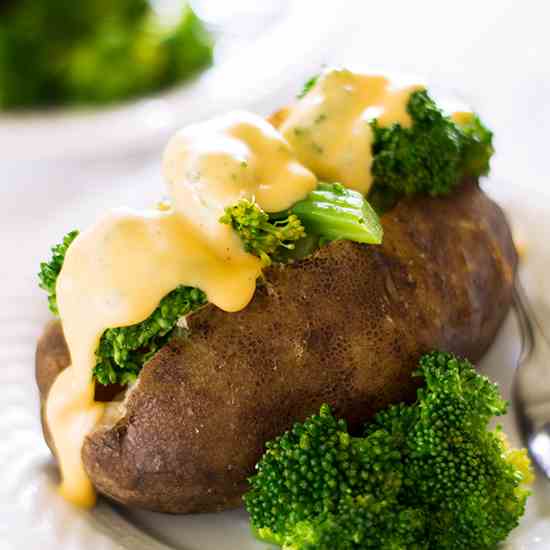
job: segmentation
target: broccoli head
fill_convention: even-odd
[[[376,213],[362,194],[337,183],[320,182],[316,188],[290,209],[291,213],[297,215],[304,226],[308,235],[316,235],[322,238],[323,242],[334,240],[348,240],[370,244],[381,244],[383,237],[383,229]]]
[[[124,100],[165,88],[209,65],[213,57],[212,38],[205,25],[185,2],[168,18],[157,15],[154,3],[149,0],[81,0],[75,3],[64,0],[49,0],[45,2],[30,0],[0,0],[0,109],[24,109],[54,105],[99,104]]]
[[[219,219],[220,223],[230,225],[238,234],[246,251],[260,257],[264,265],[270,265],[273,257],[283,248],[290,249],[294,248],[294,242],[305,236],[304,227],[296,215],[290,214],[283,219],[273,220],[253,201],[246,199],[241,199],[237,204],[225,208],[225,214]]]
[[[250,480],[250,490],[244,498],[254,532],[260,539],[277,544],[287,550],[355,550],[369,548],[384,550],[449,550],[457,548],[476,550],[494,549],[517,524],[524,511],[528,490],[525,486],[533,480],[525,451],[509,449],[500,429],[488,430],[488,422],[493,416],[504,414],[506,406],[495,385],[477,373],[469,362],[441,352],[434,352],[422,358],[416,375],[424,378],[425,386],[418,391],[416,402],[410,405],[396,404],[380,412],[367,424],[361,438],[350,435],[344,422],[334,418],[328,405],[323,405],[320,412],[268,444],[266,452],[258,464],[256,473]]]
[[[530,481],[530,474],[511,460],[511,455],[501,436],[501,430],[487,430],[491,417],[506,414],[507,404],[500,395],[497,386],[476,372],[468,361],[458,359],[448,354],[433,353],[422,358],[418,374],[424,378],[426,386],[418,391],[418,419],[410,429],[408,440],[408,479],[415,482],[404,485],[403,498],[408,503],[428,507],[432,516],[430,539],[433,548],[457,548],[488,549],[505,539],[523,513],[528,493],[520,481]]]
[[[236,204],[227,208],[220,222],[230,225],[238,234],[246,251],[260,257],[266,266],[273,261],[286,261],[309,254],[317,248],[322,239],[346,238],[362,242],[381,243],[382,231],[377,216],[362,196],[337,184],[320,184],[318,188],[295,206],[299,216],[291,210],[274,216],[268,214],[252,201],[243,198]],[[96,364],[93,370],[93,377],[102,385],[117,384],[125,385],[134,381],[145,363],[164,345],[173,334],[178,320],[206,303],[207,299],[202,291],[193,287],[179,286],[163,298],[152,314],[142,322],[130,326],[109,328],[102,334],[96,354]],[[42,263],[39,275],[40,286],[48,292],[51,311],[57,315],[56,284],[67,250],[79,232],[73,231],[65,236],[62,243],[52,248],[53,255],[51,261]],[[306,236],[304,224],[311,228],[314,234]]]
[[[200,289],[180,285],[162,299],[159,305],[149,317],[140,323],[124,327],[106,329],[102,336],[96,354],[96,364],[93,371],[93,375],[98,382],[104,385],[115,384],[125,385],[134,382],[143,366],[170,338],[173,334],[178,320],[206,303],[206,296]]]
[[[490,159],[494,152],[492,141],[493,134],[489,129],[484,126],[478,116],[471,114],[460,126],[463,138],[463,147],[461,165],[462,173],[465,175],[475,177],[488,174],[490,169]]]

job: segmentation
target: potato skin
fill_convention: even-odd
[[[87,437],[82,452],[86,469],[99,491],[123,504],[172,513],[215,511],[239,505],[249,476],[264,449],[264,443],[318,410],[321,403],[327,402],[354,427],[387,404],[413,398],[417,384],[410,376],[421,354],[434,348],[451,351],[477,361],[487,349],[509,308],[517,257],[503,212],[470,180],[452,195],[444,198],[417,198],[404,200],[382,218],[385,234],[382,246],[368,246],[342,241],[328,245],[306,260],[265,270],[265,283],[258,288],[252,302],[239,313],[226,313],[209,304],[188,318],[190,335],[174,338],[143,368],[138,384],[128,397],[126,415],[111,428],[100,428]],[[46,372],[56,372],[50,365],[61,328],[57,325],[57,338],[41,339],[37,354],[37,376],[43,397],[47,393]]]

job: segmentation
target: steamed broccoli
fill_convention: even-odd
[[[372,166],[373,184],[373,192],[389,191],[394,193],[408,195],[424,193],[434,196],[447,194],[456,186],[464,175],[476,177],[487,174],[489,170],[489,161],[494,151],[492,144],[492,134],[476,116],[472,116],[465,125],[461,125],[442,112],[426,91],[422,90],[412,93],[407,108],[412,120],[412,127],[406,128],[397,123],[387,127],[380,127],[375,118],[371,123],[373,134],[373,162]]]
[[[382,230],[376,215],[365,199],[357,192],[346,189],[338,184],[320,184],[318,188],[288,211],[271,217],[251,201],[244,199],[227,209],[219,222],[233,226],[243,243],[245,250],[260,257],[266,266],[274,260],[283,261],[308,255],[318,247],[321,240],[346,239],[370,243],[381,243]],[[179,286],[162,299],[159,305],[149,317],[140,323],[126,327],[110,328],[103,333],[96,354],[97,361],[92,374],[103,385],[116,384],[125,385],[134,381],[142,367],[171,336],[178,320],[207,302],[205,294],[197,288]],[[52,247],[52,261],[42,263],[39,275],[40,286],[48,292],[51,311],[58,316],[55,286],[68,248],[79,232],[73,231],[64,237],[62,244]],[[306,235],[304,225],[311,231],[311,235]]]
[[[131,326],[107,329],[102,336],[96,354],[97,361],[93,371],[94,378],[103,385],[116,384],[125,385],[134,381],[142,367],[171,336],[179,319],[206,303],[206,296],[201,290],[191,287],[179,286],[161,300],[160,304],[148,318],[140,323]],[[52,248],[53,256],[49,263],[41,263],[41,270],[39,274],[40,286],[49,293],[49,308],[55,315],[59,314],[57,306],[55,286],[62,267],[67,250],[78,234],[78,231],[72,231],[65,236],[62,243]]]
[[[148,318],[140,323],[126,327],[110,328],[103,333],[96,354],[97,361],[93,371],[94,376],[102,385],[117,384],[125,385],[134,381],[145,363],[167,342],[172,335],[178,320],[206,303],[206,295],[195,287],[179,286],[161,300],[160,304]]]
[[[298,99],[301,99],[303,97],[314,87],[318,80],[320,75],[316,74],[308,79],[305,83],[302,90],[297,94]]]
[[[341,239],[373,244],[381,244],[383,232],[377,215],[362,195],[337,183],[319,183],[316,189],[285,212],[269,215],[253,202],[243,198],[235,205],[225,209],[225,213],[219,222],[231,225],[238,233],[243,243],[245,250],[262,258],[264,265],[269,265],[273,259],[282,261],[306,255],[316,249],[320,242]]]
[[[75,3],[64,0],[35,1],[31,0],[3,0],[0,4],[0,109],[15,109],[67,104],[100,104],[123,100],[166,88],[212,63],[212,38],[202,22],[184,0],[174,2],[172,13],[160,13],[151,0],[81,0]]]
[[[220,223],[230,225],[238,234],[246,251],[261,258],[264,265],[270,265],[272,256],[276,255],[282,248],[293,249],[295,241],[305,236],[305,229],[296,215],[290,214],[279,220],[270,220],[269,215],[262,210],[255,202],[247,199],[241,199],[238,203],[225,209],[225,214],[219,219]]]
[[[509,449],[500,429],[488,430],[488,422],[493,416],[505,414],[507,403],[500,397],[497,387],[475,371],[469,362],[439,351],[422,357],[416,375],[424,379],[425,387],[419,390],[414,405],[396,404],[379,413],[366,425],[363,437],[350,436],[344,421],[335,419],[328,405],[322,405],[320,412],[267,445],[267,449],[250,481],[250,490],[244,498],[254,532],[260,539],[277,544],[287,550],[351,550],[371,548],[381,550],[443,550],[461,548],[472,550],[493,550],[517,524],[524,511],[529,492],[525,486],[533,480],[526,452]]]
[[[477,115],[472,114],[465,122],[459,125],[463,136],[463,145],[461,165],[462,173],[467,176],[475,177],[488,174],[490,170],[490,159],[494,151],[492,144],[493,133],[485,127]]]
[[[63,239],[62,243],[56,245],[51,248],[52,254],[52,259],[48,262],[42,262],[40,265],[40,271],[38,275],[39,279],[39,286],[48,293],[48,298],[49,308],[54,315],[59,315],[57,304],[56,287],[57,278],[61,270],[67,250],[79,233],[76,229],[68,233]]]

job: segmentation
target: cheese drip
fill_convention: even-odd
[[[218,222],[223,209],[242,197],[253,198],[267,211],[283,210],[302,198],[317,185],[315,176],[296,161],[288,145],[279,133],[259,116],[238,112],[180,131],[169,143],[164,154],[164,166],[172,207],[148,212],[119,209],[104,215],[99,222],[78,236],[68,249],[56,287],[58,305],[72,364],[57,377],[50,391],[46,405],[46,416],[62,475],[60,491],[65,498],[78,505],[88,507],[95,503],[95,493],[83,465],[81,451],[84,440],[102,418],[106,405],[94,401],[94,384],[92,377],[96,350],[103,332],[108,328],[132,325],[141,322],[151,314],[164,296],[180,284],[197,287],[205,292],[209,301],[225,311],[233,312],[244,308],[252,298],[261,268],[260,259],[244,251],[238,237],[231,228]]]
[[[283,135],[291,145],[299,160],[321,179],[339,182],[366,195],[371,186],[372,142],[373,137],[370,123],[374,118],[382,128],[396,123],[409,128],[412,122],[406,108],[412,92],[425,88],[418,84],[396,85],[384,76],[354,73],[344,69],[327,69],[319,77],[311,90],[291,107],[280,129]]]

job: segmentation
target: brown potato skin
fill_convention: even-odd
[[[367,246],[343,241],[330,244],[308,259],[290,265],[269,267],[251,303],[239,313],[226,313],[210,304],[189,317],[190,336],[174,338],[143,369],[138,384],[127,400],[127,414],[110,429],[99,429],[86,438],[82,453],[85,466],[97,490],[123,504],[172,513],[215,511],[239,505],[249,476],[264,449],[264,443],[318,410],[323,401],[328,403],[354,427],[387,404],[413,398],[417,383],[410,376],[421,354],[435,348],[454,352],[475,361],[481,357],[492,341],[509,308],[517,258],[504,214],[471,180],[447,198],[408,198],[382,217],[385,234],[382,246]],[[37,380],[43,397],[58,369],[51,367],[55,360],[68,364],[68,353],[59,355],[60,325],[50,325],[37,350]]]

